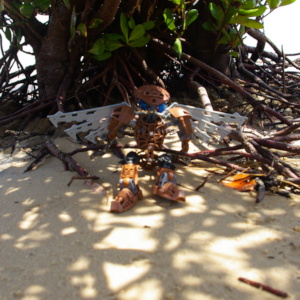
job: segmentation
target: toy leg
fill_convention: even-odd
[[[139,165],[135,164],[137,161],[137,154],[131,151],[126,158],[126,163],[122,167],[119,183],[120,189],[121,189],[118,195],[115,199],[115,201],[112,201],[110,211],[113,212],[117,212],[121,213],[129,209],[135,205],[138,200],[142,199],[143,195],[138,185],[138,173]]]
[[[153,186],[152,191],[153,193],[170,200],[177,201],[185,202],[185,191],[179,190],[176,184],[177,178],[174,171],[175,167],[172,163],[171,156],[166,154],[158,158],[158,163],[160,167],[159,171],[157,173],[158,179],[155,185]]]

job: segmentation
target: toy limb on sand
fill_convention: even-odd
[[[137,110],[125,102],[118,104],[97,108],[67,113],[58,112],[54,115],[48,117],[57,128],[58,122],[77,122],[82,124],[73,126],[64,131],[75,139],[77,134],[81,132],[90,132],[85,138],[92,143],[96,143],[96,137],[107,142],[109,146],[116,137],[121,135],[127,126],[134,128],[134,136],[138,147],[145,151],[141,156],[132,151],[127,155],[122,165],[119,183],[120,191],[117,197],[112,201],[110,211],[115,212],[123,212],[134,206],[143,196],[138,184],[138,171],[140,167],[147,171],[157,170],[157,180],[152,189],[152,193],[173,201],[185,202],[185,192],[178,189],[176,184],[177,178],[171,156],[167,154],[159,156],[154,153],[162,149],[165,136],[167,135],[167,126],[176,125],[179,129],[177,133],[182,144],[182,152],[189,152],[189,143],[194,136],[206,143],[211,138],[208,133],[218,133],[221,140],[231,132],[221,126],[215,124],[236,123],[239,127],[248,119],[236,113],[232,114],[222,113],[174,103],[167,106],[170,96],[166,89],[153,85],[146,85],[137,89],[136,94],[139,101],[139,106]]]

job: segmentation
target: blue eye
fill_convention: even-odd
[[[148,106],[147,103],[146,104],[143,100],[139,99],[139,104],[142,110],[147,110]]]
[[[164,111],[166,107],[166,103],[164,103],[158,106],[158,112],[163,112]]]

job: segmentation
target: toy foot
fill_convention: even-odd
[[[186,196],[184,191],[178,189],[176,185],[172,182],[166,182],[163,187],[160,188],[156,185],[153,186],[152,192],[164,198],[174,201],[185,202],[186,200],[185,198]]]
[[[120,213],[128,210],[133,207],[136,203],[138,199],[139,194],[134,195],[128,188],[125,188],[121,190],[115,200],[111,202],[111,206],[110,211],[113,212],[118,212]]]

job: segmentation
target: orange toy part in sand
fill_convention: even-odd
[[[256,183],[255,179],[253,179],[253,176],[246,174],[237,174],[233,176],[225,179],[227,180],[222,180],[221,182],[224,186],[240,191],[245,191],[254,190]]]

